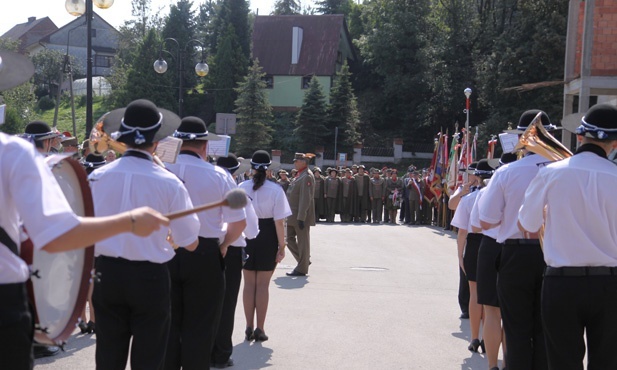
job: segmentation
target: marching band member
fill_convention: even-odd
[[[131,368],[136,369],[160,369],[163,365],[170,327],[171,310],[170,277],[167,263],[175,256],[174,250],[167,241],[168,230],[160,230],[144,240],[129,234],[122,234],[97,243],[95,247],[95,268],[101,279],[94,284],[93,301],[97,317],[97,336],[96,363],[97,369],[123,369],[126,365],[128,355],[131,348]],[[111,133],[111,137],[127,145],[128,149],[121,158],[94,171],[89,177],[93,195],[95,214],[105,216],[146,204],[165,213],[189,209],[193,206],[187,190],[178,178],[153,162],[153,153],[159,141],[173,132],[180,122],[180,118],[171,112],[158,108],[149,100],[135,100],[125,108],[114,110],[106,115],[103,122],[106,131]],[[198,243],[199,219],[193,214],[171,222],[170,229],[176,243],[187,250],[194,250]]]
[[[485,230],[500,226],[496,239],[497,243],[504,243],[500,265],[498,284],[498,293],[504,329],[508,346],[508,370],[547,369],[545,342],[540,313],[540,295],[545,265],[537,235],[522,233],[517,226],[518,211],[523,201],[525,190],[538,171],[538,165],[546,161],[544,157],[525,151],[524,158],[500,168],[496,171],[478,205],[481,225]],[[555,129],[546,113],[536,110],[528,110],[521,115],[516,132],[523,133],[539,112],[541,112],[541,121],[547,130]]]
[[[482,307],[477,300],[476,277],[478,251],[482,235],[472,231],[470,221],[470,216],[475,199],[477,195],[477,189],[481,182],[480,177],[476,176],[475,172],[468,172],[469,178],[469,183],[473,185],[471,192],[461,197],[450,225],[458,228],[457,241],[459,264],[465,275],[469,285],[470,296],[468,310],[470,320],[471,340],[468,349],[473,352],[477,352],[480,346],[485,353],[484,342],[479,340],[479,333],[482,316]],[[481,160],[477,166],[480,167],[480,162],[487,160]]]
[[[482,305],[483,315],[483,329],[482,336],[485,344],[489,370],[499,370],[498,363],[499,345],[503,343],[504,358],[506,352],[502,337],[501,313],[497,293],[497,268],[501,254],[502,245],[495,240],[499,230],[499,226],[488,230],[482,230],[479,215],[478,205],[487,187],[482,187],[477,193],[470,217],[470,221],[473,232],[483,234],[478,252],[476,277],[477,299],[478,304]],[[486,183],[494,171],[489,161],[480,161],[475,172]],[[516,159],[516,155],[506,153],[502,156],[502,160]],[[482,169],[481,164],[485,163],[490,167]]]
[[[211,361],[212,365],[217,368],[233,367],[234,363],[231,357],[233,350],[233,345],[232,338],[234,326],[234,320],[238,296],[242,278],[242,269],[246,255],[245,248],[247,244],[245,239],[253,239],[258,235],[259,231],[258,219],[251,202],[248,202],[245,208],[246,216],[246,226],[243,231],[241,236],[230,245],[225,256],[225,293],[223,302],[222,311],[217,333],[212,352]],[[229,153],[228,157],[218,157],[216,165],[224,169],[235,176],[235,172],[239,170],[241,165],[234,153]]]
[[[146,236],[159,229],[161,225],[166,225],[170,222],[159,213],[148,208],[140,208],[107,217],[80,217],[75,215],[53,175],[33,145],[22,139],[0,133],[0,203],[2,207],[0,214],[0,298],[0,356],[3,368],[18,370],[29,370],[33,368],[33,319],[30,313],[25,283],[30,275],[28,267],[18,254],[18,245],[21,222],[27,229],[35,249],[53,253],[83,248],[111,236],[123,233],[132,233],[137,236]],[[34,72],[33,64],[25,57],[15,53],[0,50],[0,92],[26,82]]]
[[[228,207],[218,207],[197,213],[200,222],[199,235],[199,244],[193,253],[177,248],[174,258],[170,262],[172,318],[164,369],[208,369],[219,323],[225,292],[225,256],[231,243],[240,237],[246,225],[244,208],[232,209]],[[175,164],[169,164],[168,168],[184,182],[193,203],[199,205],[217,202],[225,198],[226,193],[237,187],[229,172],[206,161],[209,140],[219,140],[218,136],[208,132],[204,121],[197,117],[188,116],[183,118],[173,136],[183,141],[180,154]],[[228,358],[221,363],[227,363]]]
[[[538,232],[545,221],[546,225],[544,239],[544,259],[547,264],[542,292],[542,315],[545,331],[549,368],[557,370],[582,369],[587,344],[588,369],[617,369],[617,352],[614,347],[617,340],[617,241],[617,198],[614,193],[617,183],[617,166],[607,159],[607,154],[617,147],[617,107],[606,104],[598,104],[589,109],[576,132],[581,145],[573,156],[542,168],[527,189],[518,217],[521,227],[528,232]]]
[[[272,164],[270,156],[266,151],[258,150],[252,156],[251,163],[253,178],[240,184],[240,188],[245,190],[252,202],[255,212],[259,219],[259,232],[255,239],[247,240],[246,250],[248,257],[243,269],[244,281],[243,299],[246,322],[245,340],[265,341],[269,339],[264,330],[269,300],[269,287],[270,281],[277,264],[281,262],[285,256],[285,218],[291,216],[292,212],[285,194],[279,185],[266,181],[266,171]],[[255,327],[255,316],[257,323]]]

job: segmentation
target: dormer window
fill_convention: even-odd
[[[292,47],[291,64],[298,64],[300,56],[302,46],[303,34],[303,29],[299,27],[293,27],[292,34]]]

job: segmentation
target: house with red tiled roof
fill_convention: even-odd
[[[258,59],[266,75],[267,90],[271,106],[278,111],[296,111],[301,107],[306,90],[313,75],[317,77],[323,89],[324,94],[328,99],[334,78],[345,60],[349,63],[356,58],[345,20],[343,15],[286,15],[282,16],[255,16],[252,39],[252,57]]]
[[[36,49],[39,45],[39,43],[44,37],[59,29],[48,16],[37,20],[36,17],[29,17],[27,22],[18,24],[2,35],[0,38],[5,39],[11,39],[20,42],[19,49],[20,53],[27,54],[31,53],[33,49]]]

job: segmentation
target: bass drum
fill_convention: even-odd
[[[48,253],[42,250],[36,251],[29,239],[21,244],[21,256],[31,269],[32,275],[27,284],[29,297],[34,306],[35,320],[35,339],[38,343],[53,345],[63,345],[74,330],[86,303],[94,255],[94,246],[73,251],[57,253]],[[45,158],[71,207],[77,216],[93,216],[93,202],[85,170],[76,160],[60,155],[56,155]]]

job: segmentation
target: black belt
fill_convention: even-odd
[[[139,266],[146,265],[161,265],[161,263],[153,262],[146,260],[130,260],[120,257],[114,257],[102,255],[98,255],[95,259],[103,263],[107,263],[109,262],[122,264],[127,265]]]
[[[506,245],[540,245],[540,243],[539,239],[508,239],[503,243]]]
[[[545,276],[567,276],[571,277],[592,276],[606,276],[617,275],[617,267],[595,266],[569,267],[553,267],[547,266],[545,272]]]

